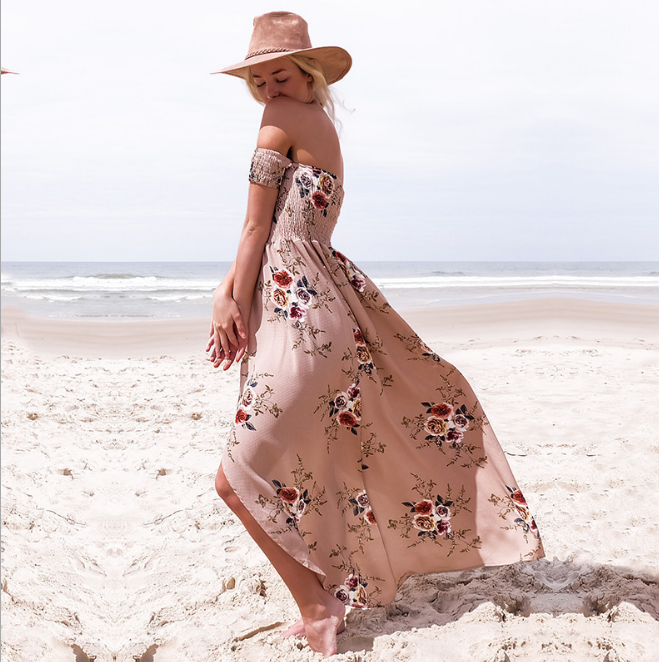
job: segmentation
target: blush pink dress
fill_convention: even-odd
[[[238,497],[271,538],[299,562],[316,572],[325,588],[353,608],[391,603],[399,586],[409,575],[502,565],[544,557],[540,535],[515,477],[478,401],[462,373],[431,350],[389,304],[375,285],[352,261],[332,247],[331,239],[344,195],[342,182],[329,171],[294,162],[277,152],[259,148],[254,153],[249,178],[254,183],[279,189],[270,235],[265,246],[251,314],[248,351],[241,362],[240,391],[233,429],[221,462],[227,478]]]

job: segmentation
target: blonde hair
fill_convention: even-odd
[[[335,107],[336,101],[326,81],[322,67],[315,59],[298,54],[294,54],[285,56],[301,69],[303,72],[312,76],[312,91],[316,100],[325,111],[335,125],[340,122],[336,119]],[[248,69],[247,74],[246,81],[248,89],[253,98],[260,104],[265,105],[260,95],[250,69]]]

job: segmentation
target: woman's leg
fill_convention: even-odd
[[[220,464],[216,478],[215,486],[219,495],[238,517],[254,540],[260,547],[291,592],[300,610],[307,639],[311,648],[326,655],[336,654],[336,631],[343,623],[345,607],[342,602],[324,590],[316,574],[298,562],[273,540],[266,533],[245,507],[230,486]]]

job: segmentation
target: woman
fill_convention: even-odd
[[[215,367],[241,364],[241,383],[235,425],[216,478],[216,489],[275,567],[298,604],[302,618],[283,635],[304,634],[313,650],[329,655],[336,652],[336,633],[342,631],[346,606],[357,608],[391,603],[400,584],[412,574],[451,571],[541,558],[544,554],[536,526],[501,449],[469,384],[454,367],[432,352],[387,302],[369,278],[350,260],[331,246],[331,236],[343,199],[343,165],[328,85],[345,76],[352,62],[347,52],[337,47],[312,48],[304,19],[292,13],[274,12],[256,18],[247,59],[220,72],[243,77],[256,99],[266,105],[250,172],[247,214],[235,262],[215,293],[208,349]]]

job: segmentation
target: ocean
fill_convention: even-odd
[[[206,317],[210,315],[213,291],[230,267],[229,262],[96,262],[3,262],[2,267],[2,306],[13,306],[37,316],[57,318],[150,318],[159,319]],[[558,296],[595,300],[659,305],[659,262],[394,262],[356,261],[357,266],[373,280],[394,308],[471,304]]]

